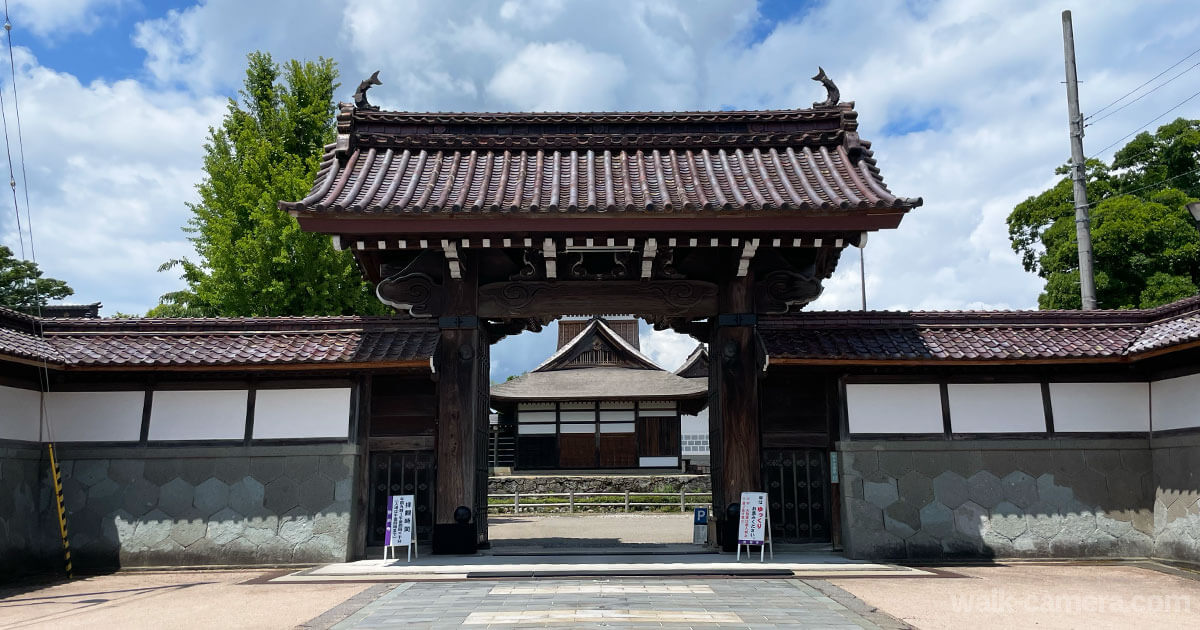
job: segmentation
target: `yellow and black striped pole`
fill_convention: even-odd
[[[61,472],[56,459],[53,443],[48,443],[50,465],[55,493],[59,527],[65,559],[65,568],[68,578],[74,577],[69,543],[66,514],[62,483]]]

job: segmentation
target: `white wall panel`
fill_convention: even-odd
[[[0,439],[21,440],[35,442],[40,440],[39,426],[41,395],[39,391],[4,386],[0,386]]]
[[[318,389],[261,389],[256,391],[254,410],[253,437],[258,439],[315,438],[344,438],[348,436],[349,427],[351,388],[322,388]]]
[[[1050,383],[1050,392],[1055,432],[1100,432],[1123,431],[1148,431],[1150,424],[1149,383]]]
[[[536,411],[532,412],[528,411],[518,411],[518,423],[535,422],[548,422],[552,423],[556,421],[556,412],[552,411],[546,412]]]
[[[596,432],[596,423],[573,423],[571,424],[564,424],[560,425],[560,431],[564,434],[591,434]]]
[[[985,384],[950,384],[948,388],[952,431],[956,433],[987,433],[1046,432],[1045,413],[1040,383],[989,383]]]
[[[1196,427],[1200,426],[1200,374],[1152,382],[1150,386],[1152,405],[1152,428],[1156,431]]]
[[[599,419],[603,422],[631,422],[635,420],[634,411],[630,410],[626,411],[599,411]]]
[[[847,384],[846,389],[849,429],[851,433],[885,434],[890,433],[943,433],[943,424],[940,391],[938,384]]]
[[[560,411],[560,420],[563,422],[594,422],[596,419],[596,411]]]
[[[677,467],[679,464],[678,458],[674,457],[639,457],[639,467]]]
[[[635,433],[635,423],[629,422],[631,423],[600,423],[600,433]]]
[[[681,416],[681,432],[685,434],[703,434],[707,435],[709,432],[708,409],[701,410],[698,415],[685,415]]]
[[[148,439],[156,440],[244,439],[248,390],[221,390],[187,391],[158,390],[154,391]]]
[[[45,395],[47,420],[52,428],[52,438],[57,441],[139,441],[145,396],[144,391],[95,392],[61,392],[51,391]]]
[[[557,433],[556,425],[552,424],[520,424],[518,427],[518,433],[522,435],[548,434],[553,435]]]

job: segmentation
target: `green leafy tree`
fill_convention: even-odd
[[[1090,159],[1085,166],[1089,201],[1095,205],[1091,209],[1091,228],[1097,299],[1100,308],[1150,308],[1196,294],[1200,279],[1200,235],[1185,205],[1200,195],[1200,121],[1177,119],[1152,133],[1143,132],[1115,154],[1112,165]],[[1012,248],[1021,255],[1024,267],[1047,281],[1037,301],[1042,309],[1079,309],[1081,304],[1072,183],[1066,176],[1051,188],[1018,204],[1007,219]],[[1068,175],[1067,165],[1056,169],[1057,174]]]
[[[31,313],[36,311],[39,306],[45,306],[49,300],[61,299],[71,295],[75,292],[64,281],[43,277],[43,273],[33,261],[17,259],[13,251],[6,246],[0,245],[0,306]]]
[[[197,187],[201,201],[189,205],[192,215],[185,229],[201,260],[171,260],[162,269],[179,268],[188,288],[164,295],[149,316],[250,316],[374,314],[387,312],[364,281],[350,253],[334,251],[328,236],[303,232],[295,219],[277,208],[278,201],[299,199],[308,194],[326,144],[334,141],[334,90],[338,87],[335,62],[322,58],[315,62],[291,60],[281,67],[266,53],[256,52],[248,55],[248,67],[240,100],[230,99],[227,114],[218,128],[211,128],[204,158],[205,177]]]

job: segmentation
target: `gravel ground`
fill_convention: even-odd
[[[837,579],[829,581],[854,595],[864,602],[924,630],[971,628],[973,630],[1027,628],[1052,629],[1133,629],[1200,628],[1200,575],[1180,576],[1134,566],[1104,565],[1057,565],[1016,563],[1009,565],[944,568],[967,579]]]

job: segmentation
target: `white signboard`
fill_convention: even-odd
[[[759,492],[742,492],[741,497],[738,540],[738,544],[755,545],[763,545],[766,539],[767,494]]]
[[[741,497],[738,531],[738,549],[737,558],[740,560],[742,546],[760,545],[760,562],[764,559],[764,552],[769,546],[772,559],[773,559],[773,546],[770,539],[770,521],[768,507],[767,493],[757,492],[742,492]]]
[[[400,546],[408,546],[410,560],[415,546],[413,538],[414,530],[414,495],[395,495],[388,497],[388,507],[386,515],[384,548],[385,547],[384,559],[388,558],[388,550]]]

